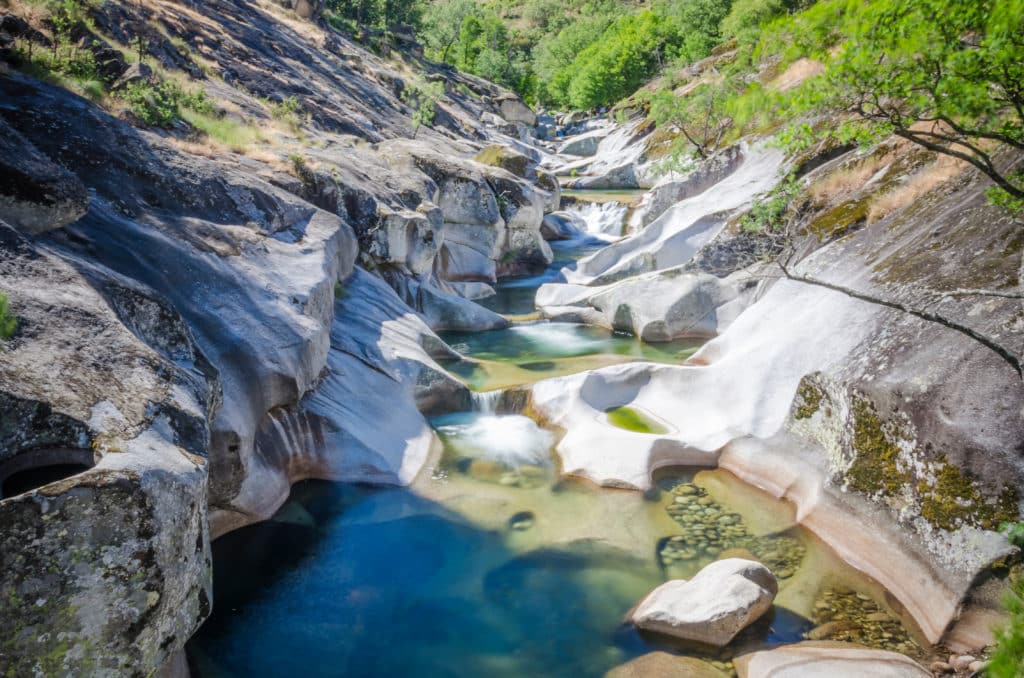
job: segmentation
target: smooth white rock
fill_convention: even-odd
[[[673,580],[659,586],[642,601],[631,616],[631,620],[638,628],[674,636],[686,640],[719,647],[725,646],[743,629],[755,621],[770,609],[779,587],[773,574],[763,564],[738,558],[730,558],[714,562],[702,569],[691,580]]]

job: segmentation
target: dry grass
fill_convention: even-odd
[[[824,63],[807,58],[801,58],[794,62],[780,75],[771,81],[768,85],[769,89],[779,92],[784,92],[793,88],[810,78],[818,75],[824,71]]]
[[[868,222],[872,223],[880,220],[893,213],[911,205],[936,187],[957,176],[968,167],[967,163],[947,155],[939,155],[934,162],[911,175],[904,181],[873,199],[868,210]]]
[[[837,198],[850,195],[861,190],[873,176],[896,160],[898,153],[896,148],[888,148],[884,151],[873,153],[833,172],[820,181],[816,182],[809,187],[809,193],[816,203],[825,203],[834,202]]]

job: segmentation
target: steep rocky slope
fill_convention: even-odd
[[[155,78],[178,79],[205,91],[220,119],[262,134],[261,145],[235,151],[180,120],[164,128],[147,126],[110,96],[102,107],[67,90],[20,74],[26,46],[46,50],[54,28],[33,6],[14,3],[2,20],[6,63],[0,76],[0,271],[0,289],[8,298],[19,329],[0,349],[0,481],[23,471],[63,464],[89,470],[0,501],[3,529],[0,670],[6,674],[149,675],[172,659],[211,610],[209,537],[270,515],[286,498],[290,483],[308,476],[406,484],[420,468],[433,439],[421,412],[464,405],[469,394],[432,361],[449,351],[429,327],[500,327],[507,321],[466,300],[487,293],[496,275],[543,266],[552,255],[538,233],[544,210],[558,201],[558,185],[515,149],[531,112],[514,97],[483,81],[438,68],[407,51],[378,56],[350,40],[279,5],[219,0],[212,2],[107,2],[90,5],[74,39],[102,59],[109,80],[148,77],[129,63],[133,41],[144,43]],[[413,131],[403,93],[427,79],[444,87],[432,126]],[[293,95],[299,103],[292,126],[274,121],[275,103]],[[496,144],[507,147],[498,157],[524,157],[510,172],[480,150]]]

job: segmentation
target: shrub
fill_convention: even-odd
[[[4,293],[0,292],[0,339],[7,340],[13,336],[18,326],[18,321],[16,317],[10,309],[8,298]]]
[[[413,133],[414,139],[420,126],[432,126],[436,116],[436,102],[444,97],[444,85],[440,82],[414,84],[406,87],[401,94],[402,100],[413,108],[412,119]]]
[[[755,233],[771,233],[780,231],[785,224],[785,216],[793,199],[800,192],[800,183],[795,179],[790,177],[778,185],[764,197],[756,201],[749,212],[741,219],[741,226],[744,231]]]
[[[155,84],[147,82],[136,82],[128,86],[122,95],[132,112],[147,125],[166,127],[171,125],[181,117],[182,108],[208,115],[213,113],[213,106],[202,89],[187,93],[174,81],[166,80]]]
[[[1004,606],[1009,616],[1007,623],[996,631],[996,643],[986,675],[992,678],[1018,678],[1024,674],[1024,576],[1018,575],[1012,578],[1011,588],[1004,600]]]

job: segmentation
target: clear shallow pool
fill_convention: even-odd
[[[723,471],[666,472],[652,493],[602,490],[586,483],[559,478],[553,458],[537,456],[538,446],[550,445],[551,437],[530,422],[496,415],[466,413],[434,420],[445,444],[411,488],[373,488],[317,481],[296,484],[290,499],[272,520],[231,533],[214,543],[215,602],[213,616],[187,646],[196,676],[327,676],[449,678],[549,676],[600,677],[610,668],[659,646],[621,622],[629,609],[666,578],[691,576],[705,563],[740,547],[765,560],[785,558],[789,568],[772,614],[743,634],[736,647],[797,641],[827,614],[857,619],[849,609],[871,608],[874,620],[886,615],[885,596],[794,523],[791,507],[748,487]],[[479,430],[495,428],[514,432],[500,456],[480,444]],[[876,620],[879,642],[909,642],[893,615],[884,628]],[[703,656],[727,669],[731,651],[705,656],[694,650],[666,649]],[[854,621],[843,627],[855,629],[870,623]]]
[[[704,343],[699,340],[686,340],[648,345],[632,335],[571,323],[538,321],[533,323],[517,324],[507,329],[476,333],[443,332],[439,335],[457,351],[475,361],[448,361],[445,366],[463,379],[475,390],[487,390],[534,382],[543,379],[619,363],[637,360],[672,363],[682,363]]]
[[[564,268],[574,268],[577,260],[606,246],[609,242],[584,235],[575,240],[550,242],[555,259],[542,274],[530,276],[513,276],[500,279],[495,286],[496,295],[479,300],[480,304],[495,312],[511,316],[531,314],[536,310],[534,302],[536,291],[542,284],[553,282],[564,282],[565,278],[560,271]]]

